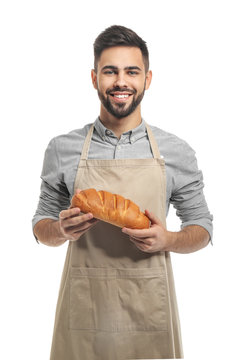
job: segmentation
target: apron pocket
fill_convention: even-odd
[[[91,330],[114,331],[116,328],[116,323],[114,314],[116,299],[116,270],[103,268],[71,268],[69,311],[69,328],[73,330]]]
[[[119,270],[119,274],[117,279],[118,291],[119,312],[118,331],[167,331],[167,302],[166,279],[163,269],[149,269],[129,269]]]
[[[69,329],[74,330],[96,330],[112,332],[129,331],[163,331],[167,330],[167,319],[166,308],[167,304],[166,285],[166,280],[163,270],[157,269],[128,269],[94,268],[86,268],[72,267],[70,274],[69,318]]]

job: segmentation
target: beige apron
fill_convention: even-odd
[[[50,360],[107,360],[175,358],[183,358],[178,314],[170,256],[167,252],[158,252],[150,254],[141,251],[130,241],[127,235],[122,233],[120,228],[100,221],[77,241],[69,243],[61,284],[57,306],[53,339]],[[160,156],[158,147],[150,128],[146,125],[150,143],[154,158],[140,159],[87,160],[88,153],[94,126],[92,125],[85,140],[75,181],[74,189],[94,188],[120,194],[138,204],[143,212],[147,208],[159,217],[162,222],[166,225],[166,188],[165,165]]]

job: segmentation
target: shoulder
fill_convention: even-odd
[[[166,131],[154,126],[150,126],[153,133],[157,142],[161,155],[163,155],[166,163],[171,165],[178,171],[185,167],[194,165],[195,167],[196,159],[195,150],[191,147],[189,143],[185,140],[172,133]]]
[[[43,168],[47,171],[54,168],[60,169],[61,167],[65,167],[65,164],[77,162],[78,160],[78,156],[80,156],[84,141],[87,134],[91,125],[92,124],[87,124],[82,128],[73,130],[66,134],[62,134],[52,138],[49,142],[46,148],[44,158],[44,164]]]
[[[172,145],[176,145],[182,148],[182,147],[187,148],[187,147],[190,148],[192,147],[188,144],[188,142],[174,134],[164,130],[155,126],[151,126],[150,124],[150,127],[157,141],[162,142],[167,142]]]
[[[53,141],[56,145],[60,145],[61,146],[65,144],[76,142],[83,140],[85,140],[85,138],[88,132],[90,127],[93,124],[88,124],[83,127],[84,128],[76,129],[75,129],[65,134],[62,134],[55,137],[50,141]]]
[[[83,127],[84,128],[76,129],[75,129],[65,134],[62,134],[52,138],[49,142],[48,146],[46,150],[47,151],[55,152],[61,155],[67,153],[68,151],[72,151],[76,149],[81,149],[81,148],[83,144],[90,127],[93,124],[88,124]]]
[[[174,134],[161,129],[155,126],[151,126],[150,124],[150,127],[159,145],[164,146],[162,145],[166,144],[168,149],[175,146],[176,152],[177,150],[181,151],[185,151],[187,150],[194,151],[193,149],[187,141],[181,138]]]

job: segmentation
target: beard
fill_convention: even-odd
[[[105,108],[110,114],[119,119],[121,119],[128,116],[132,113],[133,113],[142,100],[145,92],[145,83],[142,93],[141,93],[136,96],[137,92],[136,90],[133,90],[125,88],[116,87],[112,89],[108,89],[106,92],[107,97],[105,97],[98,89],[98,85],[97,88],[98,95],[99,97],[101,102]],[[125,103],[121,103],[113,104],[110,100],[110,93],[115,91],[123,92],[128,92],[132,94],[133,98],[133,99],[130,105],[126,108],[127,104]]]

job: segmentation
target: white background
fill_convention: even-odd
[[[99,112],[99,101],[90,81],[90,71],[93,66],[93,54],[92,45],[97,35],[107,27],[114,24],[124,25],[133,29],[148,43],[153,80],[143,102],[142,113],[147,122],[173,133],[186,140],[196,151],[199,166],[204,174],[206,199],[214,218],[214,245],[189,255],[172,254],[183,337],[184,352],[186,360],[207,359],[237,359],[236,341],[237,305],[236,284],[236,179],[236,134],[234,126],[237,119],[236,99],[237,95],[237,55],[236,50],[237,14],[235,1],[177,1],[84,1],[23,0],[19,1],[8,0],[0,3],[0,39],[1,159],[1,231],[0,254],[1,293],[0,318],[1,338],[0,359],[44,360],[49,358],[55,309],[63,264],[67,247],[52,248],[36,243],[31,232],[31,219],[37,206],[40,184],[40,176],[45,148],[52,137],[83,126],[96,118]],[[171,210],[168,220],[169,230],[179,230],[179,221]]]

